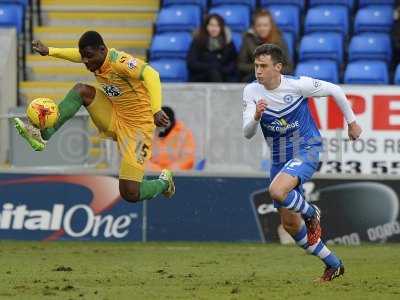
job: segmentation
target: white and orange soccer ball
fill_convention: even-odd
[[[36,98],[28,105],[26,113],[28,118],[32,125],[40,129],[42,129],[54,127],[59,117],[59,112],[57,104],[52,100],[48,98]]]

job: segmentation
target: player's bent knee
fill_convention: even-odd
[[[284,201],[287,196],[287,192],[284,190],[275,185],[271,185],[268,190],[271,198],[276,201],[280,201],[280,202]]]
[[[120,195],[125,201],[133,203],[140,201],[140,197],[139,192],[133,191],[121,190],[120,188]]]
[[[128,202],[134,203],[140,201],[139,183],[133,181],[120,179],[120,181],[119,188],[121,197]]]
[[[96,93],[96,91],[94,87],[81,83],[77,83],[73,88],[74,92],[75,91],[82,97],[84,105],[86,106],[90,105],[93,101],[95,97]]]

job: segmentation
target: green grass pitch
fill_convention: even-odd
[[[322,265],[317,258],[307,255],[295,246],[227,243],[145,243],[53,242],[24,242],[2,241],[0,245],[0,299],[166,299],[333,299],[337,300],[350,299],[400,299],[400,245],[369,245],[358,247],[336,246],[332,247],[345,262],[346,270],[345,276],[333,282],[324,284],[317,284],[312,281],[322,274]]]

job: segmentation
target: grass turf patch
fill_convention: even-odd
[[[4,241],[0,244],[0,299],[182,299],[333,299],[337,300],[350,299],[400,299],[400,245],[389,244],[383,245],[367,245],[359,247],[350,247],[336,246],[331,248],[344,260],[346,270],[345,276],[326,284],[317,284],[312,281],[322,274],[323,267],[319,259],[306,254],[296,246],[226,243],[145,243],[51,242],[28,242]]]

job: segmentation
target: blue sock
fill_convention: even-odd
[[[328,266],[336,267],[340,266],[341,262],[337,256],[332,252],[327,257],[323,259],[324,263]]]
[[[308,204],[308,203],[298,191],[294,190],[293,190],[288,193],[288,195],[285,200],[281,203],[283,207],[298,213],[301,213],[305,219],[312,217],[315,213],[315,211],[314,207]]]
[[[338,267],[341,263],[335,254],[329,250],[325,244],[320,240],[315,244],[311,246],[308,245],[307,236],[307,227],[303,224],[301,228],[297,234],[293,236],[293,237],[296,242],[296,244],[306,250],[308,253],[318,257],[328,266],[334,267]]]

